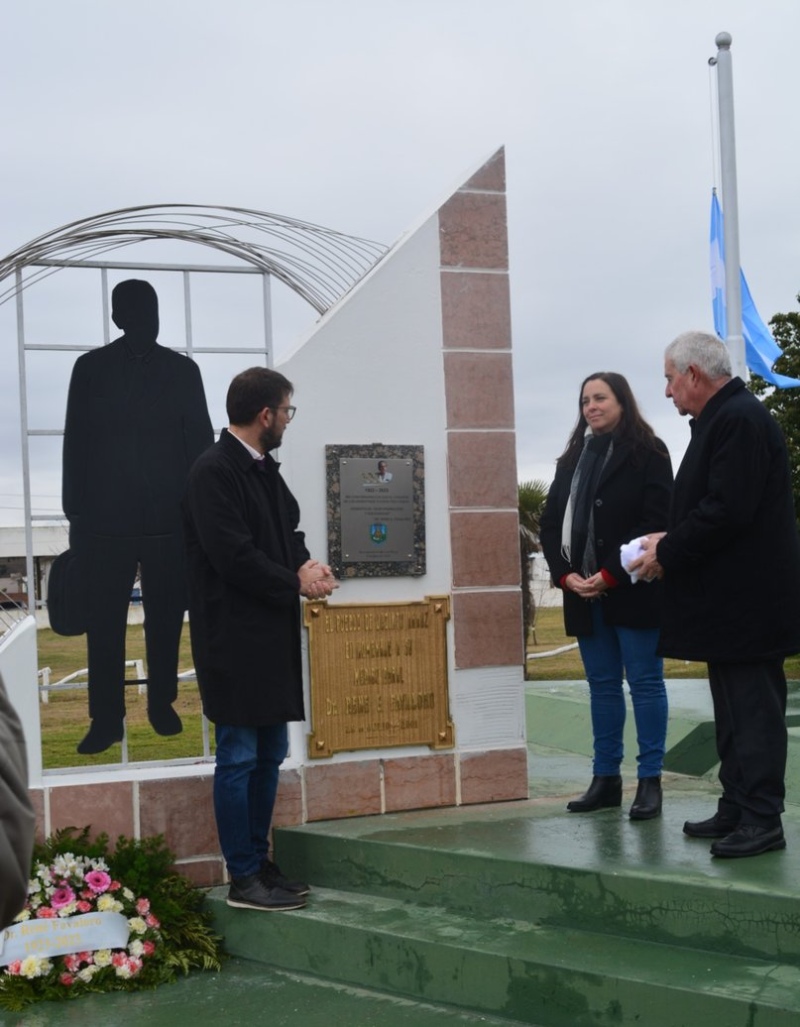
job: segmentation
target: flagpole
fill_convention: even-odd
[[[724,219],[724,257],[725,269],[726,341],[731,359],[733,374],[746,380],[745,344],[742,332],[742,318],[737,187],[731,46],[732,38],[728,32],[720,32],[715,40],[718,50],[716,59],[718,86],[722,204]]]

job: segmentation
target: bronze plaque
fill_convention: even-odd
[[[404,603],[328,605],[327,601],[308,601],[304,607],[304,617],[309,636],[312,730],[309,735],[309,757],[314,758],[328,757],[338,751],[423,745],[438,749],[454,746],[454,731],[449,710],[446,628],[450,615],[450,596],[432,596],[420,601]]]

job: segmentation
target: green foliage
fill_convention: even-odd
[[[755,395],[760,398],[781,426],[786,439],[790,463],[796,517],[800,526],[800,388],[776,389],[759,376],[753,374],[748,386]],[[770,321],[773,336],[783,352],[774,365],[775,372],[800,379],[800,312],[777,314]]]
[[[548,484],[538,479],[521,482],[518,486],[518,498],[523,622],[526,640],[534,627],[536,611],[531,590],[531,574],[530,553],[539,551],[539,535],[540,519],[546,500],[549,488]]]
[[[531,550],[535,552],[538,548],[538,539],[540,519],[549,490],[549,485],[542,480],[536,479],[518,483],[518,501],[520,525],[528,532],[533,543]]]
[[[106,834],[90,840],[89,829],[66,828],[57,832],[36,848],[33,855],[34,873],[37,863],[51,865],[56,857],[67,853],[104,860],[112,877],[133,894],[149,898],[151,911],[158,921],[159,942],[155,954],[147,960],[138,975],[125,979],[108,972],[100,973],[89,981],[64,986],[56,969],[47,976],[29,978],[0,972],[0,1007],[17,1012],[40,999],[59,1000],[94,992],[144,989],[174,981],[179,974],[187,974],[194,969],[219,970],[223,956],[220,939],[210,928],[211,915],[205,908],[204,894],[173,869],[174,857],[160,836],[136,840],[120,837],[111,851]]]

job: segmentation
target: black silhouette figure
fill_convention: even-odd
[[[70,542],[83,586],[88,653],[90,729],[78,747],[79,753],[99,753],[122,739],[125,710],[124,684],[127,613],[137,568],[141,577],[148,672],[148,717],[156,733],[173,736],[182,730],[180,718],[172,705],[176,698],[179,642],[186,605],[185,562],[180,506],[188,471],[198,455],[214,441],[199,369],[192,360],[156,343],[159,325],[157,293],[147,281],[129,280],[119,283],[112,292],[112,320],[125,333],[109,345],[81,355],[75,363],[69,389],[63,452],[63,506],[70,525]]]

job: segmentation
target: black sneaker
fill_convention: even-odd
[[[277,887],[268,887],[262,880],[259,874],[254,874],[243,877],[232,879],[229,889],[227,904],[232,907],[245,908],[268,911],[283,911],[303,908],[306,903],[303,897],[289,892]]]
[[[309,885],[303,882],[290,880],[284,876],[277,864],[267,858],[263,861],[258,875],[262,883],[269,889],[277,888],[294,896],[306,896],[310,890]]]

